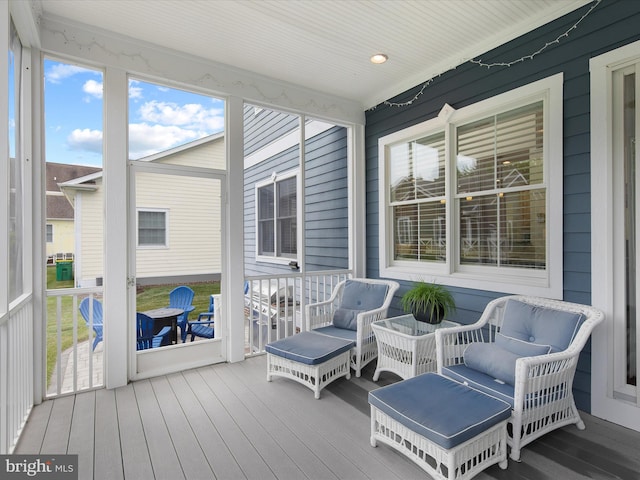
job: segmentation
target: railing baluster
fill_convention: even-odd
[[[62,297],[57,297],[56,302],[56,331],[57,339],[56,343],[57,347],[56,356],[56,391],[58,395],[61,393],[62,383],[62,350],[61,339],[62,305]]]
[[[73,321],[72,323],[73,335],[73,390],[74,392],[78,390],[78,357],[77,352],[78,348],[77,343],[78,338],[77,331],[77,296],[74,295],[72,299],[73,311],[73,316],[72,314]]]

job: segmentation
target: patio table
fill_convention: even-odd
[[[376,321],[372,325],[378,346],[377,366],[372,380],[377,381],[382,371],[390,371],[405,379],[424,373],[437,371],[436,357],[435,330],[457,326],[456,322],[445,320],[438,324],[433,324],[417,321],[413,315],[409,314]]]
[[[167,325],[171,327],[171,338],[172,344],[177,344],[177,317],[184,313],[184,309],[163,307],[163,308],[154,309],[142,312],[155,320],[154,325],[154,334],[157,334],[162,328]]]

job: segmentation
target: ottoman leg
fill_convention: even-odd
[[[377,441],[375,437],[376,422],[375,415],[375,410],[372,405],[370,409],[371,411],[370,417],[371,419],[370,423],[371,425],[371,429],[370,444],[373,448],[377,447]]]
[[[270,355],[272,354],[267,353],[267,374],[266,378],[267,382],[271,382],[271,362]]]

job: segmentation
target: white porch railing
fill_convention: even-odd
[[[46,396],[51,397],[104,387],[104,346],[102,342],[92,349],[95,333],[90,325],[86,325],[79,311],[80,302],[84,297],[101,298],[103,287],[47,290],[47,373]],[[245,340],[247,356],[263,353],[265,345],[271,341],[289,336],[306,329],[304,305],[329,298],[337,283],[352,276],[349,270],[315,272],[308,274],[269,275],[247,277],[248,289],[245,293]]]
[[[33,386],[33,301],[32,296],[28,295],[10,310],[6,316],[0,319],[0,433],[0,454],[8,454],[12,453],[24,425],[31,410],[34,395]]]
[[[79,311],[80,300],[85,297],[102,298],[103,287],[86,288],[57,289],[47,290],[47,336],[46,340],[47,376],[46,396],[51,397],[63,394],[69,394],[104,387],[104,381],[104,350],[102,341],[92,350],[95,333],[93,329],[93,315],[90,315],[90,325],[86,324]]]
[[[252,276],[246,277],[247,285],[245,296],[245,332],[246,356],[263,353],[265,345],[272,341],[290,336],[306,329],[305,312],[305,305],[328,299],[331,295],[337,283],[351,277],[351,271],[347,270],[337,271],[320,271],[307,274],[296,274]]]

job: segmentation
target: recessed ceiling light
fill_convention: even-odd
[[[388,56],[387,55],[382,53],[378,53],[371,56],[370,61],[375,64],[380,64],[384,63],[388,60]]]

